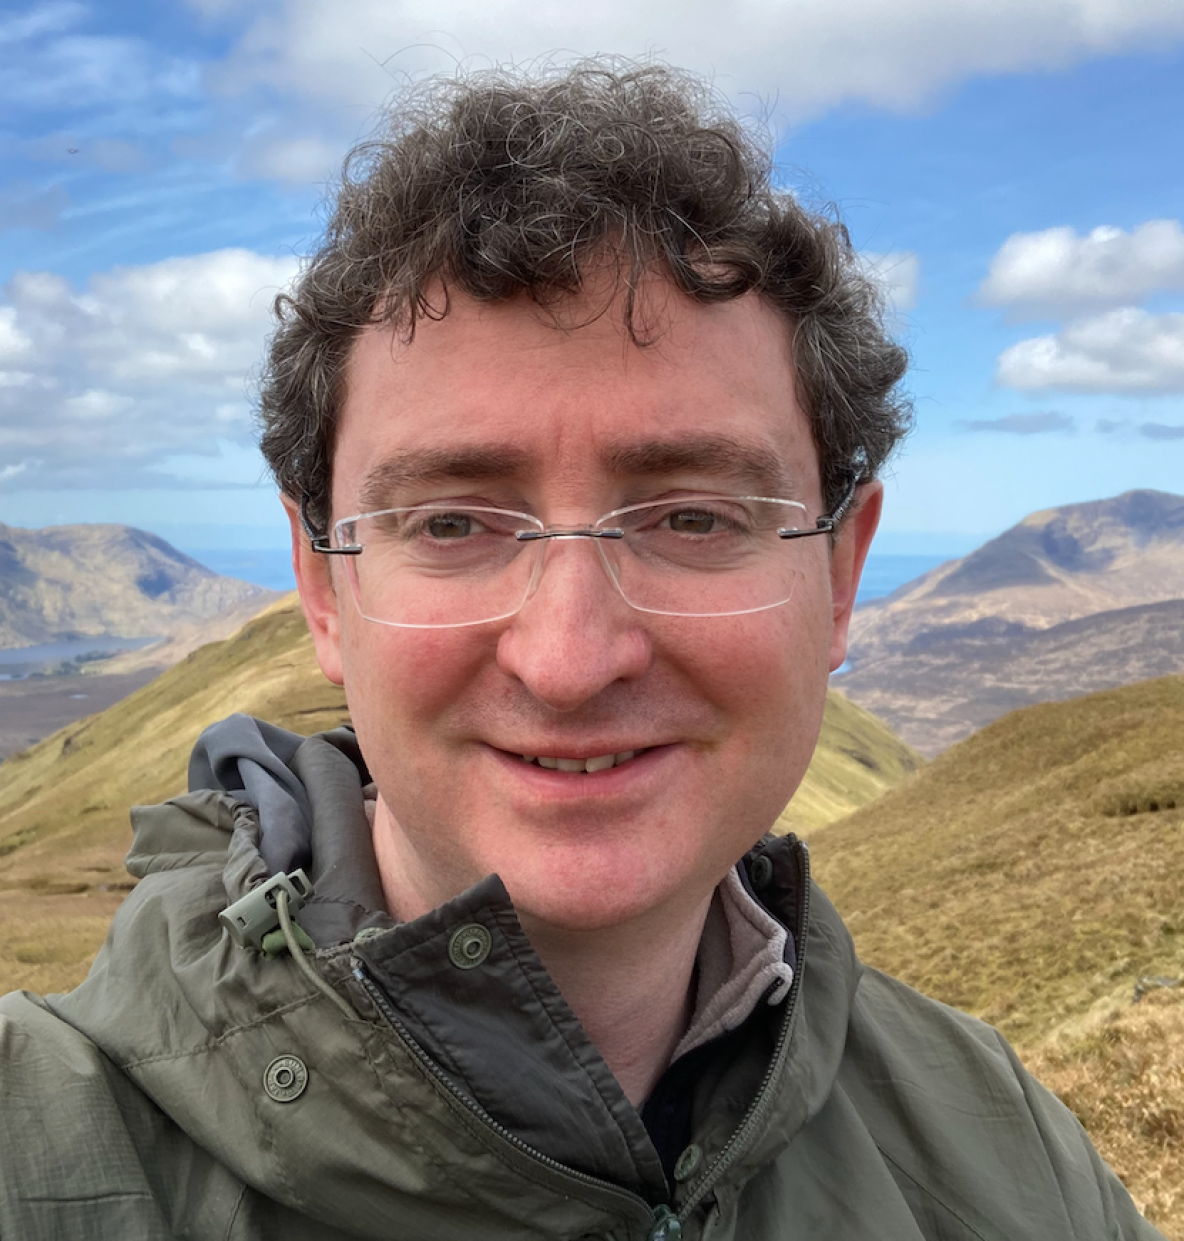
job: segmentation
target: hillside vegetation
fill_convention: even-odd
[[[229,639],[204,646],[134,694],[104,712],[84,719],[0,765],[0,992],[19,986],[41,991],[66,989],[81,979],[128,882],[121,862],[130,842],[129,805],[158,802],[185,789],[188,754],[203,727],[238,710],[308,735],[348,720],[343,692],[325,681],[316,664],[306,626],[293,594],[273,605]],[[816,759],[800,792],[783,817],[782,828],[815,826],[845,814],[904,778],[919,761],[884,726],[857,707],[832,694]]]
[[[843,820],[810,835],[817,876],[847,920],[862,958],[937,998],[996,1023],[1081,1116],[1106,1154],[1125,1171],[1133,1190],[1169,1235],[1184,1236],[1184,987],[1167,989],[1131,1007],[1139,980],[1184,981],[1184,677],[1174,676],[1012,713],[943,754],[903,785]]]

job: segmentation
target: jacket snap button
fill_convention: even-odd
[[[761,854],[752,861],[750,872],[750,878],[754,889],[760,891],[768,886],[773,876],[773,865],[767,855]]]
[[[692,1177],[700,1165],[703,1154],[701,1147],[696,1144],[692,1144],[683,1150],[675,1164],[673,1171],[675,1179],[680,1182],[685,1181]]]
[[[263,1084],[266,1092],[275,1101],[284,1103],[293,1101],[303,1093],[308,1083],[308,1070],[303,1061],[293,1055],[283,1055],[272,1061],[265,1071]]]
[[[655,1225],[649,1233],[648,1241],[679,1241],[682,1237],[682,1228],[681,1223],[675,1215],[667,1208],[659,1208]]]
[[[453,964],[459,969],[472,969],[482,964],[488,957],[492,944],[492,938],[487,928],[474,923],[465,925],[454,932],[449,941],[449,956]]]

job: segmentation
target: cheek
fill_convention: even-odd
[[[343,631],[342,651],[350,713],[365,751],[369,747],[376,756],[388,745],[394,745],[393,753],[408,756],[430,744],[436,725],[473,684],[481,661],[483,644],[474,630],[422,630],[400,629],[358,620]]]

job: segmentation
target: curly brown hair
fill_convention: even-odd
[[[811,420],[828,508],[839,502],[852,474],[861,481],[873,478],[910,423],[910,403],[899,387],[908,358],[883,328],[883,295],[861,265],[842,223],[804,208],[792,194],[773,189],[769,146],[748,132],[709,86],[694,76],[665,66],[599,59],[530,75],[501,69],[419,84],[388,108],[383,133],[350,153],[325,237],[291,291],[276,298],[277,325],[261,383],[261,447],[284,494],[307,498],[308,514],[319,527],[327,523],[334,429],[351,343],[368,324],[390,323],[412,339],[419,319],[446,315],[450,289],[487,301],[524,295],[554,308],[605,260],[615,264],[627,330],[640,347],[650,342],[635,312],[633,292],[645,271],[656,268],[684,294],[701,301],[724,301],[757,291],[791,323],[798,399]]]

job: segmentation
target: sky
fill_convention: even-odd
[[[836,205],[865,259],[889,288],[894,328],[912,352],[916,429],[888,471],[881,551],[958,555],[1036,510],[1146,487],[1184,491],[1184,88],[1184,4],[1170,0],[742,0],[607,0],[577,7],[552,0],[192,0],[0,2],[0,523],[30,527],[101,520],[145,527],[186,548],[281,548],[287,527],[253,440],[253,397],[273,301],[315,242],[343,153],[373,131],[381,103],[404,82],[468,67],[606,52],[662,59],[701,72],[776,139],[778,183],[813,206]]]

